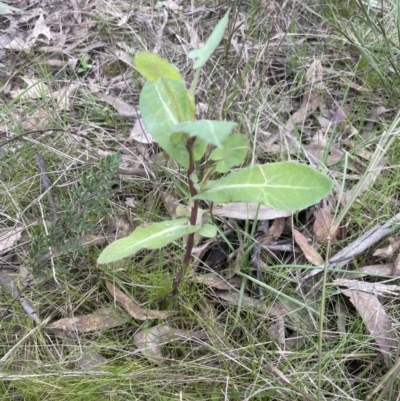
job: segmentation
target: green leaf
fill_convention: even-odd
[[[208,185],[204,191],[193,198],[196,199],[202,199],[220,203],[225,202],[239,201],[263,204],[274,208],[278,210],[298,210],[315,204],[328,195],[333,186],[333,181],[323,174],[308,166],[294,162],[280,162],[275,163],[260,165],[244,168],[237,172],[230,173],[225,177],[215,181],[209,181]]]
[[[216,236],[217,234],[217,229],[215,225],[209,224],[204,224],[198,232],[199,235],[208,238],[212,238]]]
[[[207,142],[204,141],[198,138],[197,138],[194,144],[192,151],[193,151],[193,155],[194,161],[197,161],[201,159],[205,153],[207,149]]]
[[[229,136],[222,148],[218,148],[213,150],[210,155],[211,160],[219,161],[216,165],[216,171],[221,173],[225,173],[230,171],[231,167],[238,165],[244,160],[247,154],[248,150],[248,142],[246,137],[240,134],[234,134]]]
[[[140,95],[139,104],[141,113],[145,127],[164,150],[180,164],[187,169],[189,165],[189,155],[187,151],[185,142],[180,140],[173,142],[171,141],[172,127],[178,123],[184,121],[193,120],[194,116],[184,83],[184,82],[167,79],[160,79],[154,82],[147,82],[144,86]],[[196,157],[202,151],[201,146],[204,148],[204,154],[207,144],[199,144],[193,148]]]
[[[167,78],[173,80],[182,81],[182,77],[176,67],[171,64],[166,60],[154,53],[143,51],[137,53],[134,58],[134,63],[140,74],[150,82],[153,82],[160,78]]]
[[[131,235],[116,241],[107,246],[100,255],[97,261],[98,264],[110,263],[132,255],[143,248],[152,249],[158,249],[165,246],[183,236],[198,231],[202,226],[189,226],[187,218],[182,218],[180,219],[151,224],[145,227],[139,227],[135,229]]]
[[[196,60],[194,63],[194,68],[197,69],[202,67],[208,60],[222,39],[223,35],[228,23],[230,10],[229,8],[225,15],[218,23],[202,48],[191,51],[188,53],[188,57]]]
[[[187,133],[192,137],[196,137],[202,139],[209,144],[218,147],[222,147],[224,142],[225,142],[230,134],[237,124],[233,122],[222,121],[208,120],[199,120],[197,121],[191,121],[179,123],[172,128],[172,132],[176,133],[181,132]]]

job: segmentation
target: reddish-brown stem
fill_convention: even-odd
[[[190,265],[192,251],[194,244],[194,232],[188,235],[186,247],[186,251],[181,268],[179,270],[173,281],[173,285],[172,290],[173,296],[177,293],[180,282],[186,269]],[[187,140],[186,147],[188,151],[189,155],[189,167],[187,172],[187,176],[189,187],[190,196],[193,198],[197,193],[194,182],[191,177],[195,170],[195,165],[193,157],[193,147],[196,138],[192,137]],[[190,225],[196,225],[198,210],[198,200],[194,200],[194,203],[191,208]]]

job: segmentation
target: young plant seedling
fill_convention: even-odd
[[[198,217],[200,200],[223,203],[228,202],[250,202],[266,205],[279,210],[298,210],[317,203],[329,193],[333,186],[333,181],[323,174],[308,166],[294,162],[281,162],[241,168],[234,172],[230,172],[232,167],[240,165],[244,160],[249,150],[246,137],[233,131],[236,126],[235,122],[207,120],[196,120],[195,113],[194,91],[199,79],[201,68],[211,56],[221,40],[228,22],[228,12],[216,27],[203,47],[190,52],[188,57],[194,60],[194,79],[190,89],[188,90],[179,71],[166,60],[153,53],[141,52],[136,54],[134,62],[141,75],[147,80],[141,92],[139,104],[144,125],[165,152],[187,171],[187,178],[189,193],[190,217],[156,223],[135,229],[131,235],[113,242],[103,250],[98,259],[98,264],[109,263],[130,256],[142,248],[159,249],[182,237],[187,235],[186,251],[182,265],[173,281],[173,293],[177,292],[178,287],[185,270],[190,264],[195,234],[211,238],[217,234],[216,226],[209,224],[200,225]],[[200,160],[205,157],[207,146],[214,147],[209,156],[209,166],[202,176],[197,168]],[[222,173],[229,173],[220,178]]]

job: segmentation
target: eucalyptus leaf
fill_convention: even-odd
[[[175,220],[171,220],[159,223],[155,223],[144,227],[139,227],[134,230],[133,233],[126,237],[115,241],[106,247],[100,255],[97,261],[98,264],[110,263],[132,255],[143,248],[150,249],[158,249],[165,246],[179,238],[185,235],[193,233],[199,230],[202,226],[194,226],[188,225],[188,218],[182,218]]]
[[[172,127],[180,122],[194,119],[194,114],[192,110],[185,86],[183,82],[167,79],[159,79],[154,82],[147,82],[143,87],[139,100],[139,104],[144,124],[146,128],[163,149],[172,157],[186,169],[189,165],[189,155],[185,145],[184,141],[171,142]],[[207,145],[199,143],[196,148],[196,157],[201,158],[200,153],[205,150]]]
[[[258,203],[272,207],[278,210],[298,210],[315,204],[325,197],[332,189],[333,185],[333,181],[323,174],[308,166],[294,162],[279,162],[269,164],[257,165],[239,170],[240,171],[231,173],[221,179],[209,182],[204,191],[196,195],[193,199],[202,199],[220,203],[237,201]]]
[[[143,51],[136,54],[134,58],[134,63],[140,74],[150,82],[153,82],[160,78],[167,78],[173,80],[182,81],[182,77],[176,67],[171,64],[166,60],[154,53]]]
[[[172,133],[177,133],[182,132],[188,134],[192,137],[194,137],[202,139],[209,144],[218,147],[222,147],[224,143],[227,139],[237,124],[233,122],[222,121],[208,120],[200,120],[196,121],[190,121],[176,124],[172,129]]]
[[[224,32],[228,24],[229,14],[230,10],[229,8],[225,15],[218,23],[202,48],[190,51],[188,54],[188,57],[195,60],[194,65],[195,69],[201,68],[208,60],[211,56],[214,51],[219,44],[223,37]]]
[[[231,167],[238,165],[244,160],[247,154],[248,150],[248,142],[246,137],[240,134],[232,134],[225,142],[222,148],[218,148],[213,150],[210,155],[210,159],[213,160],[218,161],[216,164],[216,171],[221,173],[225,173],[230,171]]]

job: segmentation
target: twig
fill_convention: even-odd
[[[352,243],[330,258],[328,265],[328,268],[340,270],[344,268],[351,260],[365,251],[373,245],[380,241],[387,236],[394,233],[396,223],[400,223],[400,213],[399,213],[380,226],[378,225],[369,230]],[[313,269],[302,281],[302,282],[322,272],[324,270],[318,269]],[[399,227],[395,229],[400,229],[400,224]]]

